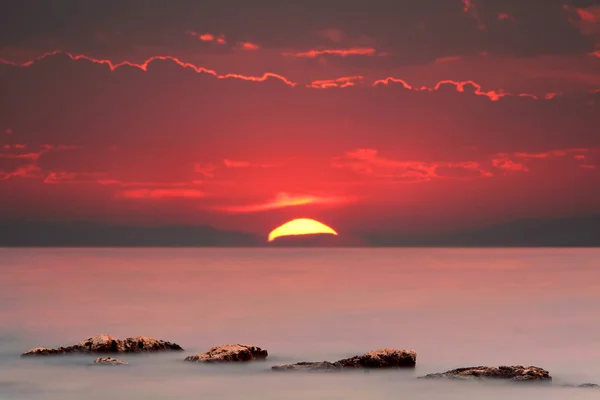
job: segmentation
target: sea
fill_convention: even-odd
[[[62,400],[127,399],[230,399],[234,400],[355,399],[478,399],[544,400],[563,399],[600,399],[600,389],[570,388],[562,384],[600,383],[600,249],[524,249],[352,248],[205,249],[191,248],[103,248],[9,249],[0,249],[0,399],[58,399]],[[141,335],[176,342],[186,349],[182,352],[117,356],[130,365],[115,367],[93,366],[94,356],[20,358],[21,353],[36,346],[53,347],[73,344],[102,332],[121,338]],[[386,371],[350,371],[339,373],[300,373],[271,371],[271,365],[304,361],[333,361],[381,348],[414,349],[417,353],[417,368]],[[423,380],[416,377],[455,368],[482,365],[532,365],[548,369],[553,377],[552,385],[541,385]],[[183,358],[217,345],[235,343],[257,345],[269,351],[266,361],[238,364],[208,365],[184,362]]]

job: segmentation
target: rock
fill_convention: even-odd
[[[477,367],[460,368],[441,373],[429,374],[419,378],[426,379],[443,379],[466,380],[499,379],[518,382],[529,381],[551,381],[552,379],[548,371],[538,367],[531,366],[527,367],[519,366],[506,366],[492,367],[481,366]]]
[[[268,352],[256,346],[252,346],[237,344],[231,345],[221,345],[210,349],[209,351],[186,357],[185,361],[206,363],[221,362],[244,362],[256,360],[263,360],[268,356]]]
[[[174,350],[183,350],[178,344],[141,336],[128,338],[121,340],[106,334],[100,334],[89,338],[75,345],[53,349],[39,347],[27,351],[21,356],[35,356],[58,355],[85,353],[128,353],[151,352]]]
[[[60,347],[56,349],[45,348],[41,347],[37,347],[29,350],[22,354],[22,356],[38,356],[53,355],[57,355],[66,354],[67,349],[63,347]]]
[[[110,335],[106,334],[99,334],[70,347],[71,347],[76,353],[78,349],[82,350],[78,352],[103,353],[114,353],[125,352],[123,341],[120,340]]]
[[[108,365],[113,366],[124,365],[128,365],[128,363],[124,361],[111,357],[99,357],[94,360],[94,364],[101,365]]]
[[[343,368],[342,364],[323,361],[321,362],[301,362],[293,364],[285,364],[272,366],[272,370],[279,371],[295,371],[318,372],[334,372],[341,371]]]
[[[340,360],[335,362],[302,362],[294,364],[286,364],[273,366],[271,370],[282,371],[312,371],[310,372],[323,371],[327,372],[334,371],[340,371],[344,369],[355,369],[360,368],[364,369],[414,367],[416,364],[416,352],[412,350],[384,349],[379,349],[362,355]]]
[[[583,384],[576,385],[578,384],[563,384],[559,385],[559,386],[567,388],[600,388],[600,385],[591,383],[583,383]]]
[[[152,352],[161,351],[176,350],[180,351],[184,349],[177,344],[165,341],[143,336],[139,336],[135,337],[126,338],[123,342],[125,352]]]
[[[412,350],[387,349],[380,349],[369,352],[362,355],[340,360],[336,362],[340,364],[345,368],[390,368],[413,367],[416,365],[416,352]]]

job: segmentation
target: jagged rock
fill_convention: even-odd
[[[353,369],[362,368],[366,369],[377,368],[390,368],[413,367],[416,365],[416,352],[412,350],[384,349],[380,349],[366,353],[362,355],[344,359],[334,362],[302,362],[294,364],[286,364],[273,366],[271,370],[284,371],[339,371],[343,369]]]
[[[301,362],[293,364],[285,364],[272,366],[272,370],[279,371],[288,371],[292,370],[296,371],[317,372],[332,372],[341,371],[343,368],[342,364],[323,361],[321,362]]]
[[[521,366],[506,366],[492,367],[480,366],[478,367],[471,367],[455,369],[442,373],[437,373],[425,375],[420,379],[444,379],[465,380],[498,379],[520,382],[527,381],[551,381],[552,379],[548,371],[538,367],[532,366],[527,367]]]
[[[389,368],[412,367],[416,366],[416,352],[412,350],[387,349],[380,349],[369,352],[362,355],[340,360],[336,362],[340,364],[345,368]]]
[[[123,342],[125,352],[151,352],[173,350],[183,350],[183,348],[177,344],[165,341],[143,336],[138,336],[134,337],[126,338]]]
[[[244,362],[256,360],[264,360],[268,355],[268,351],[260,348],[261,347],[236,344],[231,345],[222,345],[211,348],[209,351],[186,357],[185,361],[206,363],[221,362]]]
[[[35,356],[58,355],[65,354],[68,352],[68,348],[60,347],[56,349],[45,348],[41,347],[37,347],[32,349],[31,349],[22,354],[22,356]]]
[[[113,366],[124,365],[128,365],[128,363],[124,361],[111,357],[99,357],[94,360],[94,364],[101,365],[108,365]]]
[[[21,355],[24,356],[35,356],[60,355],[82,353],[126,353],[151,352],[173,350],[183,350],[178,344],[141,336],[128,338],[121,340],[106,334],[100,334],[89,338],[75,345],[53,349],[40,347],[29,350]]]

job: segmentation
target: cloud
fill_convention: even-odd
[[[204,192],[194,189],[128,189],[118,192],[117,197],[131,199],[197,199],[205,196]]]
[[[477,161],[448,162],[434,162],[410,160],[393,160],[379,156],[377,149],[363,149],[348,151],[345,155],[336,157],[331,161],[331,166],[335,168],[349,169],[359,174],[380,179],[385,179],[407,183],[427,182],[438,178],[455,178],[459,179],[477,177],[489,177],[493,175],[484,169]]]
[[[202,175],[207,178],[214,178],[214,171],[218,168],[213,164],[208,164],[194,163],[194,172],[198,173]]]
[[[278,193],[274,199],[261,203],[241,205],[231,205],[214,207],[213,210],[229,213],[252,213],[284,208],[310,205],[343,204],[354,200],[353,198],[347,197],[329,196],[307,195],[296,195],[285,193]]]
[[[477,7],[474,5],[472,0],[461,0],[463,4],[463,12],[466,13],[471,16],[471,18],[475,20],[477,24],[478,29],[482,30],[486,30],[486,26],[483,20],[479,14]]]
[[[185,32],[185,33],[190,36],[197,38],[201,41],[206,42],[212,42],[223,45],[227,44],[227,42],[224,34],[216,35],[215,35],[211,33],[198,33],[194,31],[189,30]]]
[[[359,55],[366,56],[374,56],[377,52],[375,48],[367,47],[358,47],[360,48],[337,49],[330,49],[310,50],[302,52],[285,52],[281,54],[284,56],[290,56],[302,58],[315,58],[319,56],[326,55],[332,55],[344,57],[351,56]]]
[[[53,151],[76,150],[81,146],[67,145],[53,145],[45,144],[38,147],[39,151],[24,151],[29,147],[25,144],[5,144],[0,147],[0,159],[9,160],[24,160],[30,162],[26,165],[22,166],[17,166],[13,169],[9,171],[3,170],[0,171],[0,180],[6,180],[17,177],[29,179],[39,179],[43,178],[42,171],[37,163],[43,155]]]
[[[507,157],[502,157],[491,160],[494,167],[502,170],[514,172],[526,172],[530,170],[522,163],[513,161],[513,160]]]
[[[104,177],[107,174],[103,173],[86,173],[78,172],[58,171],[54,171],[48,173],[43,182],[47,184],[82,183],[94,182],[96,179]]]
[[[580,161],[586,160],[588,154],[600,154],[600,149],[596,148],[568,148],[566,149],[557,149],[541,152],[525,152],[499,153],[494,156],[492,160],[494,167],[509,172],[530,172],[530,167],[526,165],[526,162],[533,160],[547,160],[564,158],[571,155],[573,160]]]
[[[243,50],[253,51],[256,50],[260,49],[260,47],[258,44],[250,42],[241,42],[240,45]]]
[[[507,13],[498,13],[497,17],[499,21],[505,21],[516,22],[516,18],[511,15]]]
[[[275,79],[289,86],[293,87],[298,84],[281,75],[270,72],[266,72],[259,76],[253,76],[234,73],[220,74],[213,70],[195,65],[191,63],[183,61],[176,57],[170,56],[153,56],[140,63],[136,63],[129,61],[125,61],[118,63],[114,63],[107,59],[101,59],[95,58],[82,54],[75,54],[67,52],[57,51],[53,51],[44,54],[32,60],[27,61],[23,63],[17,63],[4,59],[0,59],[0,64],[26,68],[31,66],[36,63],[49,57],[61,55],[65,55],[70,59],[74,61],[84,60],[92,62],[96,64],[105,65],[112,71],[125,66],[133,67],[145,72],[148,70],[148,66],[153,62],[160,61],[169,61],[174,63],[180,67],[186,69],[190,69],[198,73],[211,75],[219,79],[236,79],[253,82],[264,82],[270,79]]]
[[[312,88],[322,89],[333,88],[344,88],[354,86],[357,84],[355,83],[364,79],[364,76],[348,76],[346,77],[342,77],[334,79],[324,80],[316,80],[307,85],[307,87]]]
[[[437,179],[459,179],[490,178],[495,176],[494,169],[506,172],[531,172],[531,167],[526,162],[533,160],[549,160],[569,157],[577,163],[582,168],[588,168],[581,165],[591,165],[588,161],[584,164],[580,163],[587,159],[587,154],[596,156],[600,155],[600,148],[568,148],[566,149],[557,149],[541,152],[526,152],[498,153],[491,156],[480,155],[478,161],[470,160],[455,162],[439,161],[397,160],[381,157],[376,149],[358,149],[348,152],[344,155],[333,158],[331,165],[335,168],[348,169],[365,176],[409,183],[427,182]]]
[[[223,162],[224,165],[229,168],[271,168],[276,166],[276,164],[260,163],[252,163],[252,162],[236,160],[224,159]]]
[[[15,178],[35,179],[41,177],[41,169],[35,164],[29,164],[22,167],[18,167],[11,171],[0,171],[0,181]]]
[[[342,41],[344,39],[345,35],[341,30],[334,28],[330,28],[318,31],[317,30],[317,35],[321,37],[329,40],[333,42],[338,43]]]
[[[445,57],[440,57],[435,59],[434,62],[439,63],[447,62],[458,61],[461,59],[459,56],[447,56]]]
[[[399,78],[389,77],[387,78],[378,80],[373,83],[373,86],[381,85],[400,84],[404,89],[413,91],[426,92],[434,92],[438,91],[444,86],[448,85],[455,86],[457,92],[462,93],[466,92],[466,87],[469,86],[473,88],[472,94],[479,96],[484,96],[493,101],[497,101],[505,97],[515,97],[530,98],[536,100],[551,100],[558,96],[558,94],[554,92],[547,93],[543,95],[537,95],[529,93],[510,93],[506,92],[502,89],[483,90],[480,84],[471,80],[462,81],[448,80],[443,80],[439,81],[432,87],[425,86],[417,87],[412,86],[406,81]]]
[[[28,147],[23,144],[17,144],[13,145],[8,144],[1,146],[0,158],[11,159],[18,159],[37,160],[45,153],[52,150],[46,146],[40,146],[40,150],[34,152],[34,151],[23,152],[18,150],[24,150]]]
[[[473,79],[461,80],[446,79],[437,81],[433,86],[412,86],[407,79],[390,76],[383,79],[374,79],[379,73],[374,71],[385,71],[379,70],[369,71],[369,81],[362,75],[349,75],[333,79],[309,80],[305,86],[311,88],[343,88],[365,84],[376,86],[399,84],[406,90],[417,91],[436,92],[447,86],[454,86],[455,90],[461,93],[466,92],[479,96],[484,96],[493,101],[508,97],[541,100],[553,100],[565,91],[548,91],[542,94],[536,94],[528,92],[508,92],[501,88],[483,89],[483,85]],[[234,73],[219,74],[214,70],[205,68],[173,56],[153,56],[140,63],[129,61],[114,63],[107,59],[99,59],[82,54],[78,55],[54,51],[21,63],[0,59],[0,64],[26,68],[49,57],[67,56],[67,60],[78,61],[87,61],[98,65],[107,66],[112,71],[122,67],[128,67],[147,72],[150,64],[154,62],[162,62],[173,63],[180,68],[193,71],[199,74],[207,74],[221,80],[232,79],[255,82],[278,81],[290,87],[295,87],[299,84],[283,75],[272,72],[254,75],[246,75]],[[529,71],[511,79],[517,79],[519,85],[529,85],[529,82],[538,82],[551,79],[559,81],[560,88],[568,91],[576,89],[564,87],[566,80],[573,80],[572,87],[581,87],[582,83],[589,87],[598,83],[598,75],[591,72],[571,71],[566,73],[564,67],[560,67],[561,60],[553,60],[558,69],[547,71],[536,65],[528,64],[512,66],[504,60],[498,58],[496,62],[501,62],[508,68]],[[475,71],[492,68],[497,72],[486,75],[493,79],[502,73],[497,66],[491,65],[492,60],[486,60],[483,66],[458,56],[439,57],[435,62],[429,64],[433,67],[422,70],[433,76],[440,75],[440,68],[445,75],[449,70],[452,75],[464,75],[463,71],[471,69]],[[415,76],[410,70],[404,70],[415,79],[424,79]],[[571,70],[575,65],[570,61],[567,65]],[[536,74],[532,76],[532,68],[537,68]],[[506,82],[506,78],[500,78],[500,82]],[[461,72],[456,72],[459,67]]]
[[[214,41],[215,39],[214,35],[213,35],[209,33],[204,33],[206,34],[201,34],[197,37],[202,41]]]
[[[26,148],[27,146],[24,144],[6,144],[1,147],[5,150],[9,150],[13,149],[18,150],[22,150]]]
[[[199,181],[195,180],[190,182],[159,182],[137,181],[123,181],[112,179],[102,179],[95,181],[101,185],[115,185],[123,187],[160,187],[175,188],[188,187],[196,185],[200,185],[204,183],[203,181]]]
[[[521,159],[544,159],[553,158],[564,157],[568,155],[573,154],[576,159],[580,159],[584,153],[594,152],[600,150],[595,148],[570,148],[566,149],[557,149],[544,152],[516,152],[512,154],[513,157]]]
[[[585,36],[591,36],[600,35],[600,5],[593,5],[586,8],[578,8],[567,5],[563,5],[563,9],[569,16],[568,20],[579,29],[580,33]]]

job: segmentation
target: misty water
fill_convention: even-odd
[[[600,389],[563,388],[562,383],[600,382],[600,249],[114,249],[0,249],[0,399],[307,399],[600,399]],[[21,352],[36,346],[53,347],[72,344],[101,332],[121,338],[143,335],[176,342],[185,348],[185,352],[117,356],[131,364],[123,367],[90,366],[94,356],[19,358]],[[301,374],[270,372],[270,365],[303,361],[335,360],[384,347],[416,349],[417,367],[411,370]],[[417,380],[417,376],[463,366],[520,364],[546,367],[554,378],[551,386]],[[224,343],[254,344],[269,350],[267,361],[238,365],[204,365],[182,362],[184,357]]]

